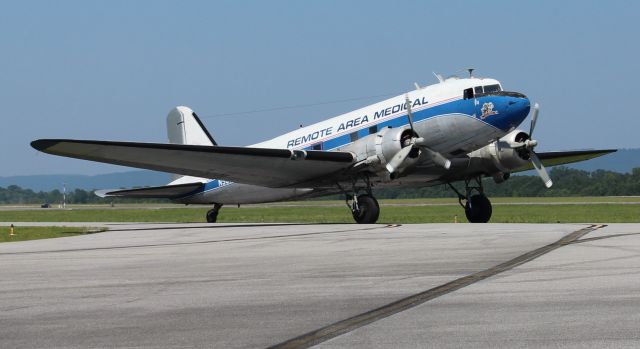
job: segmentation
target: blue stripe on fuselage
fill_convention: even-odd
[[[413,112],[413,118],[414,122],[419,122],[434,117],[450,114],[461,114],[478,119],[483,122],[506,132],[520,124],[528,114],[529,110],[529,103],[526,98],[522,98],[506,96],[484,96],[476,99],[461,99]],[[408,124],[407,113],[405,112],[383,121],[364,124],[358,128],[354,128],[351,132],[337,136],[333,138],[318,142],[311,143],[304,148],[306,150],[311,150],[320,143],[322,150],[330,151],[348,144],[352,142],[350,134],[357,132],[358,138],[359,139],[369,135],[369,127],[376,126],[378,131],[386,127],[391,127],[395,128],[407,126]],[[492,103],[494,113],[482,119],[482,109],[485,103]]]
[[[529,103],[527,99],[507,96],[485,96],[475,99],[460,99],[413,112],[414,122],[419,122],[434,117],[450,114],[463,114],[476,119],[506,132],[520,124],[525,119],[529,112]],[[377,123],[373,122],[365,124],[358,129],[356,128],[352,131],[320,142],[316,142],[305,147],[306,150],[312,150],[314,145],[321,144],[323,150],[332,150],[348,144],[352,142],[350,134],[354,132],[358,132],[358,139],[369,135],[369,128],[377,125],[377,132],[385,127],[397,128],[408,125],[407,113],[402,113]],[[217,189],[233,183],[216,179],[206,183],[198,190],[185,196],[187,197]],[[492,103],[495,114],[490,115],[482,119],[482,108],[485,103]]]
[[[203,183],[204,185],[200,188],[197,189],[192,192],[181,197],[181,199],[199,194],[220,188],[228,185],[233,184],[233,182],[216,179],[211,180],[211,181]]]

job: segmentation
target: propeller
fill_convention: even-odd
[[[541,161],[533,149],[538,145],[537,141],[532,139],[533,132],[535,128],[537,121],[539,113],[539,105],[537,102],[532,109],[532,113],[530,129],[529,134],[529,139],[524,141],[522,147],[528,156],[530,161],[540,177],[547,188],[549,188],[554,185]]]
[[[426,147],[424,138],[418,136],[414,129],[411,102],[407,94],[405,97],[407,109],[407,116],[409,125],[412,132],[412,136],[408,144],[397,153],[394,156],[386,165],[387,170],[391,173],[398,171],[409,155],[414,147],[418,147],[428,155],[433,162],[447,169],[449,169],[451,165],[451,161],[438,152]]]
[[[535,169],[547,188],[550,188],[553,184],[553,183],[541,161],[535,152],[531,151],[530,154],[530,159]]]
[[[391,160],[387,163],[386,168],[390,173],[393,173],[399,170],[401,166],[409,155],[413,147],[413,143],[403,148],[397,153],[395,154]]]
[[[535,103],[532,111],[532,115],[530,127],[530,131],[529,135],[531,138],[536,125],[538,116],[539,114],[539,104],[537,103]]]

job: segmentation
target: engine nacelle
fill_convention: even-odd
[[[393,128],[387,127],[374,134],[369,135],[339,150],[344,151],[349,151],[355,154],[358,160],[362,161],[382,177],[388,177],[389,173],[386,166],[398,153],[403,148],[411,145],[411,140],[414,135],[410,128]],[[409,155],[399,168],[397,173],[415,164],[418,160],[420,153],[419,149],[415,148]]]
[[[498,140],[491,143],[484,147],[469,154],[471,159],[471,163],[481,167],[482,171],[492,176],[497,183],[507,180],[511,171],[525,165],[529,162],[528,152],[522,148],[523,142],[531,138],[527,133],[521,130],[515,130]]]

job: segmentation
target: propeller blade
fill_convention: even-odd
[[[529,134],[530,140],[532,137],[532,135],[536,125],[539,112],[539,104],[537,103],[535,103],[533,107],[531,121],[530,130]]]
[[[411,107],[411,103],[409,99],[408,94],[406,94],[405,97],[407,109],[407,115],[410,127],[414,134],[415,134],[413,123],[413,120]]]
[[[386,169],[390,172],[388,173],[393,173],[397,171],[399,168],[404,162],[406,158],[407,158],[413,147],[413,145],[410,145],[403,148],[386,164]]]
[[[427,154],[434,163],[448,170],[451,166],[451,160],[448,159],[440,153],[422,145],[421,149],[427,153]]]
[[[529,155],[530,155],[530,159],[535,169],[547,188],[550,188],[553,184],[553,183],[548,174],[545,168],[539,158],[535,152],[531,151]]]

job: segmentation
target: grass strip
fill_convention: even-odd
[[[94,228],[78,227],[42,227],[20,226],[14,226],[14,235],[10,235],[10,226],[2,226],[0,229],[0,243],[5,242],[23,241],[32,240],[54,238],[81,235],[92,233],[99,231]]]
[[[511,205],[494,205],[491,223],[640,223],[640,205],[619,204],[609,203],[582,205],[578,204],[530,205],[525,204]],[[205,212],[210,208],[203,207],[197,208],[174,207],[170,208],[128,209],[88,209],[56,210],[52,209],[34,210],[20,210],[0,211],[0,221],[9,222],[205,222]],[[218,218],[218,222],[281,222],[304,223],[354,223],[350,213],[344,206],[292,206],[284,207],[278,206],[250,207],[223,207]],[[457,222],[467,222],[463,209],[457,205],[435,206],[386,206],[382,204],[379,223],[401,224],[416,223],[453,223],[457,217]]]

